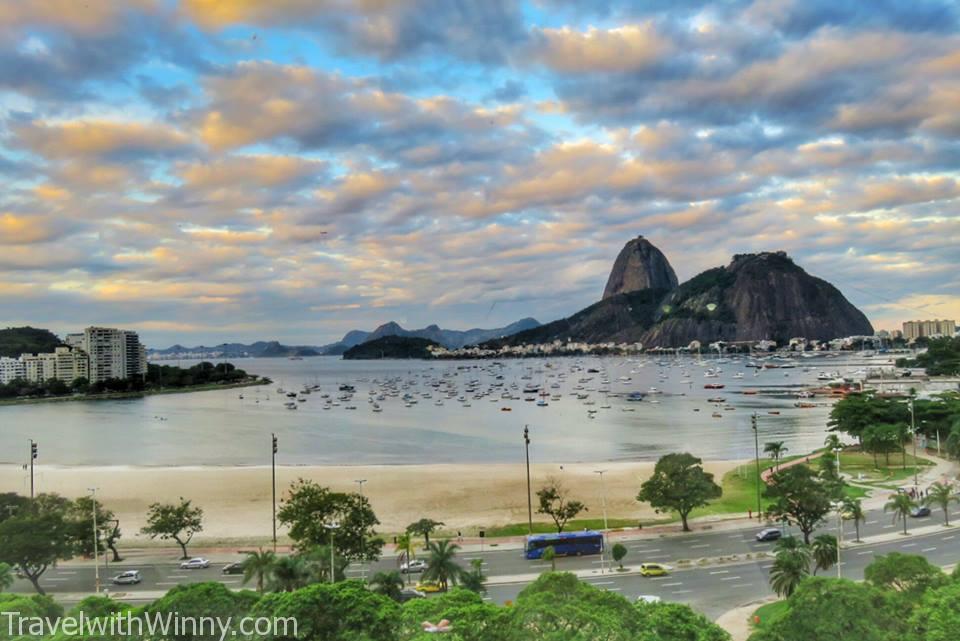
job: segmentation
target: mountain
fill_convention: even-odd
[[[54,348],[63,344],[57,336],[48,330],[30,327],[21,327],[0,329],[0,356],[5,356],[16,358],[25,353],[46,353],[53,352]]]
[[[558,340],[596,343],[605,342],[639,342],[648,347],[685,347],[695,340],[705,344],[716,341],[754,341],[768,339],[783,344],[793,337],[822,340],[855,335],[873,335],[873,328],[863,313],[854,306],[831,284],[808,274],[782,251],[735,255],[729,265],[708,270],[675,287],[669,287],[672,271],[665,257],[646,239],[638,238],[628,242],[614,264],[603,299],[569,317],[501,339],[487,342],[485,347],[542,343]],[[655,281],[661,286],[631,290],[645,279]],[[628,291],[615,293],[620,288]]]
[[[603,293],[603,300],[619,294],[648,289],[672,290],[678,286],[678,279],[668,260],[660,250],[642,236],[629,240],[616,258]]]
[[[445,330],[434,324],[421,329],[407,330],[397,323],[392,321],[379,326],[371,332],[353,330],[344,335],[341,341],[320,348],[324,354],[341,354],[351,347],[369,341],[388,336],[398,336],[428,339],[449,349],[454,349],[512,335],[539,326],[539,322],[532,318],[525,318],[503,327],[491,329]]]
[[[165,349],[149,349],[148,353],[152,356],[167,357],[182,354],[219,353],[224,357],[236,358],[243,357],[278,357],[301,356],[315,356],[320,354],[319,348],[311,346],[294,346],[284,345],[276,341],[260,341],[249,344],[237,343],[225,343],[214,346],[203,346],[187,347],[177,344]]]
[[[351,347],[343,353],[343,359],[348,360],[381,359],[427,359],[433,357],[427,348],[439,346],[436,342],[425,338],[393,335],[386,335]]]

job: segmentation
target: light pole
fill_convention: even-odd
[[[918,488],[918,469],[917,452],[916,448],[917,444],[917,436],[915,423],[914,406],[914,397],[911,393],[909,400],[909,408],[911,419],[911,429],[913,445],[913,454],[914,462],[913,460],[914,472],[914,486]]]
[[[272,446],[271,471],[272,475],[272,530],[273,550],[275,554],[277,550],[276,506],[276,456],[278,452],[278,440],[276,435],[273,433],[271,434]]]
[[[601,548],[601,573],[603,574],[605,570],[604,566],[607,537],[608,524],[605,497],[605,485],[603,476],[606,470],[597,470],[594,472],[600,476],[601,486],[601,494],[603,517],[604,521],[603,544]]]
[[[837,567],[837,577],[842,579],[841,558],[841,551],[843,540],[843,509],[844,505],[842,501],[836,501],[834,505],[837,512],[838,533],[837,542],[836,567]]]
[[[532,499],[530,473],[529,450],[530,441],[529,434],[529,430],[527,425],[525,425],[523,434],[524,434],[526,460],[526,475],[528,499],[528,534],[532,534]]]
[[[836,459],[836,470],[838,478],[840,477],[840,452],[842,451],[842,447],[837,447],[833,449]]]
[[[362,557],[364,553],[365,543],[362,532],[361,531],[360,540],[361,562],[361,577],[364,582],[366,579],[366,561]],[[359,485],[359,495],[363,498],[363,484],[368,481],[365,479],[357,479],[353,481]]]
[[[329,529],[330,533],[330,582],[331,584],[335,583],[335,562],[334,539],[335,530],[341,526],[337,521],[323,524],[325,528]]]
[[[99,594],[100,592],[99,554],[97,521],[96,508],[96,493],[97,487],[88,488],[88,490],[91,494],[92,500],[93,534],[94,551],[95,571],[95,593]]]
[[[762,522],[761,488],[762,482],[762,478],[759,459],[759,446],[757,414],[754,412],[751,416],[751,426],[754,433],[755,441],[755,450],[756,472],[757,475],[756,484],[758,522]]]
[[[34,462],[38,457],[38,444],[32,439],[30,439],[30,496],[31,500],[34,499],[35,492],[34,489]]]

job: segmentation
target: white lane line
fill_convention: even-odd
[[[711,544],[701,544],[697,545],[690,546],[692,550],[693,549],[707,548],[711,547]]]
[[[676,591],[674,591],[671,593],[675,595],[691,593],[693,591],[691,590],[680,590]]]
[[[867,551],[863,551],[857,552],[857,555],[866,555],[873,554],[873,551],[871,550],[865,550]]]
[[[733,588],[740,588],[749,587],[753,585],[752,583],[743,583],[739,584],[734,584],[729,587]]]
[[[955,535],[951,535],[951,536],[944,537],[943,536],[941,540],[946,541],[951,540],[955,538]]]
[[[634,551],[640,553],[654,553],[659,552],[662,550],[658,548],[657,549],[643,548],[630,548],[631,551]]]
[[[729,573],[729,570],[716,570],[718,571],[713,571],[709,572],[710,575],[727,574]]]
[[[881,526],[884,529],[888,529],[892,528],[896,526],[896,524],[889,524]]]
[[[936,547],[930,547],[928,548],[922,549],[921,552],[923,553],[935,551],[938,548]]]
[[[650,580],[657,581],[661,581],[666,580],[671,577],[665,576],[662,576],[658,577],[650,577]]]
[[[180,579],[185,578],[189,578],[189,575],[168,575],[167,579],[168,578],[175,578]]]
[[[743,535],[737,534],[733,535],[729,535],[728,538],[733,539],[739,539]]]
[[[914,543],[908,543],[901,546],[904,548],[914,547],[918,544]]]
[[[156,585],[179,585],[179,582],[157,582]]]
[[[613,581],[588,581],[590,580],[586,581],[593,585],[610,585],[616,583]]]
[[[674,582],[672,583],[665,583],[664,582],[663,587],[671,587],[683,585],[683,583],[681,582]]]
[[[732,577],[723,577],[719,580],[724,581],[728,581],[739,580],[743,578],[740,576],[734,576]]]
[[[872,525],[878,523],[878,521],[877,520],[873,520],[871,521],[865,521],[865,525]]]
[[[75,571],[71,571],[59,570],[55,572],[59,575],[75,575],[78,573]]]
[[[71,580],[67,578],[62,578],[46,577],[48,578],[43,578],[42,581],[47,582],[63,582]]]
[[[614,592],[618,592],[622,590],[622,588],[618,587],[614,587],[616,588],[606,588],[607,591]]]
[[[533,564],[527,567],[533,569],[535,568],[538,569],[552,567],[550,564]]]
[[[761,569],[765,570],[769,570],[773,568],[772,564],[767,565],[761,566]]]

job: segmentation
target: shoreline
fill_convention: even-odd
[[[262,377],[240,382],[224,384],[207,384],[182,388],[165,388],[153,390],[147,390],[132,392],[113,392],[101,394],[91,394],[33,398],[28,397],[7,399],[0,400],[0,407],[7,406],[65,402],[82,402],[112,400],[122,400],[140,398],[147,396],[188,393],[194,393],[227,389],[233,389],[254,386],[267,385],[271,383]]]

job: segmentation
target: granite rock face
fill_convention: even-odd
[[[660,250],[642,236],[629,240],[616,258],[605,288],[602,299],[606,299],[616,295],[648,289],[672,290],[678,286],[678,279],[668,260]]]

